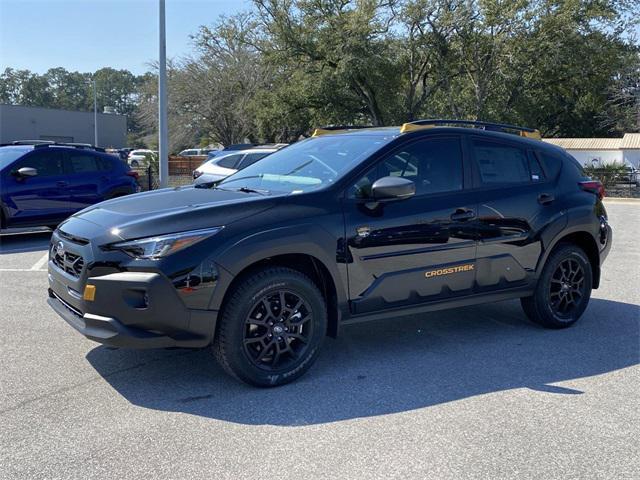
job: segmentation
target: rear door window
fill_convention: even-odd
[[[50,176],[63,175],[63,162],[64,156],[63,152],[52,149],[48,149],[45,151],[35,152],[16,162],[12,170],[19,170],[20,168],[29,167],[36,169],[39,177],[45,177]]]
[[[267,156],[270,153],[264,152],[260,153],[252,153],[248,154],[242,159],[237,168],[241,169],[245,168],[263,158]]]
[[[100,171],[107,172],[113,171],[115,162],[109,159],[101,157],[97,157],[98,167]]]
[[[78,152],[72,152],[68,154],[69,164],[68,162],[69,173],[75,174],[96,172],[101,171],[101,167],[98,161],[99,159],[95,156],[86,153]]]
[[[510,145],[476,139],[472,140],[474,155],[480,178],[482,185],[516,184],[527,183],[531,182],[531,177],[527,153],[524,149]]]
[[[236,168],[236,165],[238,162],[243,156],[242,154],[233,154],[235,155],[230,155],[223,158],[217,161],[216,164],[221,167],[226,168],[232,169]]]

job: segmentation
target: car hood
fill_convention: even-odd
[[[163,189],[131,195],[110,200],[92,206],[77,213],[60,226],[63,231],[82,238],[93,238],[102,236],[107,232],[123,239],[130,239],[218,226],[224,226],[246,217],[259,213],[272,207],[274,203],[273,197],[267,197],[256,194],[188,186],[184,187]]]

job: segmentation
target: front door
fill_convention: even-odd
[[[26,226],[55,224],[68,216],[70,212],[70,206],[67,188],[67,179],[63,169],[63,152],[52,148],[42,148],[28,154],[14,164],[10,170],[5,173],[2,182],[8,198],[7,207],[9,213],[8,226]],[[12,175],[11,172],[25,167],[36,168],[37,176],[22,178]]]
[[[381,161],[358,181],[345,195],[344,210],[347,244],[347,258],[350,296],[353,313],[357,314],[384,309],[446,299],[471,293],[474,285],[476,244],[474,219],[476,214],[476,205],[471,195],[464,192],[465,177],[461,139],[455,135],[418,140],[401,147]],[[386,203],[366,202],[373,181],[386,176],[402,176],[415,182],[416,194],[412,198]]]

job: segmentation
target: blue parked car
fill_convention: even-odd
[[[0,146],[0,224],[2,228],[14,227],[55,226],[74,213],[96,203],[109,199],[134,193],[140,190],[137,180],[138,174],[116,156],[108,154],[90,146],[77,144],[61,144],[50,142],[27,144],[23,142],[14,142],[13,144]]]

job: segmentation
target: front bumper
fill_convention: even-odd
[[[213,337],[217,316],[217,311],[188,309],[181,300],[171,282],[160,274],[144,272],[121,272],[88,278],[85,283],[96,288],[93,300],[78,297],[68,285],[68,275],[49,263],[49,304],[63,319],[87,338],[107,345],[132,348],[203,347],[210,343]]]

